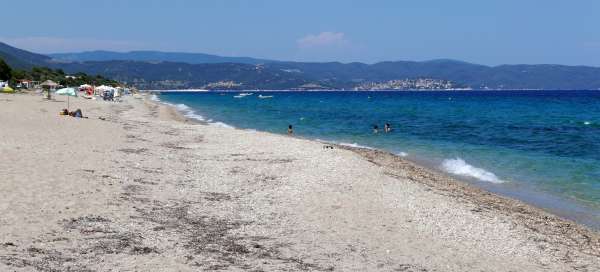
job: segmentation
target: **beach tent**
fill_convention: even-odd
[[[93,86],[86,84],[84,84],[79,86],[79,91],[83,91],[88,95],[92,95],[94,91],[94,90]]]
[[[66,95],[67,97],[67,110],[70,106],[70,96],[77,96],[77,93],[75,89],[73,88],[64,88],[56,91],[55,94],[60,95]]]
[[[0,92],[7,93],[13,93],[15,92],[14,89],[10,88],[12,87],[6,86],[2,88],[0,88]]]
[[[96,87],[96,91],[98,91],[100,96],[105,97],[105,95],[108,95],[110,97],[114,97],[116,90],[116,88],[110,86],[102,85],[98,87]]]
[[[101,95],[106,91],[108,91],[112,89],[113,88],[105,85],[102,85],[97,87],[96,86],[95,91],[97,95]]]
[[[96,87],[96,91],[97,90],[102,92],[103,91],[112,91],[116,88],[114,88],[110,86],[103,85]]]

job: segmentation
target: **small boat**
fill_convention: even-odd
[[[233,97],[236,98],[242,98],[248,96],[253,95],[253,93],[240,93],[237,95]]]
[[[264,99],[273,98],[273,95],[259,95],[258,98],[260,99]]]

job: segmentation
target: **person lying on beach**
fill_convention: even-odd
[[[84,117],[82,113],[81,109],[78,109],[74,111],[69,113],[70,116],[78,118],[86,118],[88,117]]]

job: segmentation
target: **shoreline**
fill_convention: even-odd
[[[548,271],[594,271],[600,268],[600,234],[583,226],[564,220],[521,202],[496,195],[431,171],[387,152],[338,146],[330,149],[320,142],[262,132],[227,128],[189,121],[172,107],[147,100],[148,96],[126,98],[120,103],[72,99],[71,103],[82,109],[89,119],[56,116],[63,104],[46,102],[33,95],[1,95],[0,121],[10,129],[0,131],[0,150],[12,160],[0,167],[5,180],[0,186],[0,208],[4,215],[0,220],[0,270],[128,270],[193,271],[201,270],[324,271]]]
[[[600,229],[595,229],[567,218],[563,217],[524,201],[496,193],[451,176],[440,170],[426,166],[388,151],[370,147],[355,147],[350,145],[317,140],[303,137],[290,136],[297,139],[333,146],[337,148],[351,151],[373,164],[384,168],[387,175],[398,178],[407,178],[412,181],[425,185],[443,194],[450,195],[470,202],[478,206],[472,210],[476,212],[492,211],[506,215],[523,224],[528,228],[543,235],[556,235],[565,236],[577,244],[589,246],[587,250],[595,252],[600,259]],[[152,103],[160,104],[173,110],[187,122],[195,122],[199,124],[208,125],[208,123],[188,117],[172,104],[161,101],[147,99]],[[410,174],[397,174],[397,170],[407,168],[421,179],[410,178]],[[268,132],[261,131],[259,132],[269,134],[279,137],[291,137]],[[237,130],[246,131],[246,129],[230,127]],[[595,239],[589,239],[595,235]]]
[[[593,214],[593,207],[589,207],[581,203],[545,192],[536,191],[532,188],[520,188],[526,191],[517,191],[504,188],[494,188],[492,184],[487,184],[483,181],[476,181],[479,183],[474,184],[468,179],[448,173],[436,168],[434,164],[429,163],[424,159],[408,158],[389,151],[367,146],[354,146],[350,144],[298,136],[294,135],[294,138],[312,141],[354,151],[358,154],[364,154],[370,152],[381,152],[412,164],[427,172],[450,179],[467,186],[476,188],[486,193],[491,193],[496,195],[501,198],[517,201],[551,215],[575,224],[581,225],[594,231],[600,231],[600,223],[599,218],[590,218]],[[149,93],[150,98],[145,98],[151,103],[156,103],[172,110],[178,115],[177,119],[189,122],[207,125],[211,123],[204,120],[203,115],[201,120],[195,117],[188,116],[188,113],[195,115],[196,113],[185,104],[185,109],[178,108],[178,105],[163,101],[158,98],[157,94]],[[543,205],[542,202],[548,203],[553,200],[558,200],[562,202],[563,206],[555,205]],[[520,197],[519,199],[518,194],[523,195],[529,193],[536,194],[528,198]],[[228,127],[243,131],[255,129],[244,129],[226,125]],[[259,131],[261,132],[281,136],[286,136],[288,135]],[[573,213],[580,213],[583,211],[584,215],[577,214],[571,215]],[[211,124],[217,125],[221,123],[213,123]]]
[[[552,220],[550,224],[557,225],[561,228],[567,228],[574,225],[582,227],[588,231],[597,232],[600,230],[553,213],[541,207],[538,207],[524,201],[490,191],[489,190],[452,176],[440,170],[430,167],[388,151],[370,147],[356,147],[346,144],[324,141],[303,137],[299,137],[294,135],[293,138],[334,146],[341,149],[349,150],[359,155],[374,164],[383,167],[392,172],[394,168],[410,167],[412,171],[426,173],[427,179],[420,180],[415,182],[422,182],[431,181],[425,184],[434,187],[441,191],[450,191],[460,197],[467,198],[471,201],[481,206],[480,209],[489,209],[482,206],[491,206],[495,211],[506,213],[508,216],[511,212],[518,213],[523,213],[547,220]],[[172,104],[159,100],[157,101],[146,98],[151,103],[156,103],[171,109],[179,116],[173,120],[194,123],[205,125],[210,123],[186,116]],[[286,135],[260,131],[261,133],[265,133],[281,137],[291,137]],[[243,131],[247,130],[231,126],[234,129]],[[539,224],[542,221],[529,218]]]
[[[225,92],[229,93],[250,92],[258,92],[256,93],[264,92],[268,93],[269,92],[494,92],[529,91],[533,92],[538,91],[554,91],[558,92],[573,91],[592,91],[590,92],[600,91],[600,89],[368,89],[364,90],[344,89],[323,89],[291,90],[287,89],[277,90],[266,90],[228,89],[180,89],[178,90],[167,89],[163,90],[144,90],[144,92],[151,93],[175,93],[180,92],[184,93],[205,92]]]
[[[342,146],[337,145],[340,148],[350,150],[358,154],[374,164],[385,168],[388,174],[399,177],[403,176],[393,172],[399,169],[409,169],[410,172],[418,173],[423,179],[408,179],[412,181],[421,183],[441,192],[445,192],[455,197],[460,198],[478,205],[476,209],[485,210],[492,210],[510,216],[534,229],[547,233],[557,234],[559,233],[563,235],[569,233],[570,236],[579,236],[583,233],[599,231],[587,226],[559,216],[543,209],[524,202],[520,200],[501,195],[495,193],[449,176],[445,173],[429,168],[386,151],[381,150]],[[552,229],[538,228],[539,224],[546,225],[552,225]]]
[[[584,244],[590,244],[590,252],[600,248],[600,235],[596,237],[595,246],[586,239],[589,233],[600,234],[600,230],[577,222],[571,219],[563,217],[529,203],[493,192],[467,182],[435,168],[425,166],[419,163],[388,151],[370,147],[355,147],[350,145],[318,140],[304,137],[290,136],[294,138],[332,146],[354,152],[371,163],[386,169],[386,174],[396,177],[407,177],[396,174],[394,170],[400,168],[404,169],[408,168],[422,178],[418,180],[409,178],[409,180],[423,184],[441,192],[446,192],[453,196],[467,200],[477,205],[476,211],[491,210],[504,214],[518,220],[531,229],[545,234],[556,235],[566,235],[574,241]],[[209,123],[187,117],[172,104],[160,100],[156,101],[146,98],[151,102],[170,108],[178,114],[180,118],[188,122],[209,125]],[[261,131],[259,132],[269,134],[279,137],[291,137],[284,135]],[[230,128],[242,131],[248,130],[235,127]],[[539,226],[552,226],[547,228]]]

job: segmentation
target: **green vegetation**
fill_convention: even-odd
[[[7,80],[11,78],[12,70],[10,66],[2,59],[0,59],[0,80]]]
[[[97,85],[109,85],[114,87],[122,85],[117,81],[108,79],[99,75],[95,76],[88,75],[84,73],[76,73],[68,76],[62,69],[53,69],[45,67],[34,67],[30,70],[17,69],[13,69],[0,58],[0,80],[9,80],[10,85],[16,86],[18,81],[26,80],[42,82],[48,80],[54,81],[64,86],[79,86],[84,84]]]

